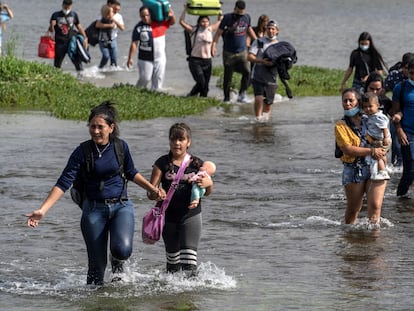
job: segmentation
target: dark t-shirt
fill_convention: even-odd
[[[76,12],[72,11],[65,17],[65,14],[61,11],[57,11],[52,14],[50,21],[55,20],[56,22],[54,29],[55,33],[55,41],[58,42],[65,43],[69,41],[73,33],[74,29],[79,23],[79,18]]]
[[[248,14],[242,15],[238,15],[233,13],[225,14],[220,24],[219,29],[223,30],[223,50],[228,52],[235,53],[239,53],[245,51],[247,47],[246,41],[248,28],[250,27],[250,17]]]
[[[168,207],[166,213],[166,222],[178,222],[198,214],[201,213],[201,203],[195,209],[189,209],[188,207],[190,203],[191,195],[192,183],[188,182],[189,178],[195,175],[198,171],[203,162],[199,158],[192,156],[192,159],[181,178]],[[171,162],[168,155],[164,155],[155,161],[154,165],[162,171],[161,182],[162,188],[167,192],[179,169],[180,168],[174,164],[173,167],[174,172],[171,172]]]
[[[139,41],[138,54],[138,59],[149,61],[154,61],[154,43],[152,29],[150,24],[146,24],[141,21],[134,27],[132,35],[132,41]]]
[[[355,66],[355,79],[359,81],[364,77],[377,70],[383,70],[380,60],[375,59],[368,53],[364,52],[359,49],[357,49],[351,52],[350,61],[349,67],[354,68]]]

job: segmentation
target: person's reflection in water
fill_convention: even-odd
[[[252,130],[253,135],[254,143],[273,143],[275,142],[274,135],[274,130],[272,125],[268,123],[259,124],[258,122],[258,124],[254,124]]]
[[[392,277],[389,266],[384,257],[384,253],[387,249],[386,240],[380,230],[370,230],[353,228],[345,232],[341,241],[341,249],[338,253],[343,257],[344,263],[339,269],[345,280],[350,283],[350,287],[360,289],[369,289],[382,288],[385,282]]]

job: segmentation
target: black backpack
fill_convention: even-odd
[[[94,170],[94,166],[93,151],[94,143],[91,139],[80,144],[85,159],[85,163],[81,165],[81,168],[76,177],[70,190],[71,197],[74,202],[82,209],[82,204],[86,196],[86,182],[91,176]],[[120,139],[116,138],[111,141],[114,145],[115,151],[119,166],[118,172],[121,176],[124,182],[124,188],[127,182],[124,172],[124,147],[123,143]],[[112,176],[107,176],[108,178]]]
[[[199,29],[199,25],[197,25],[194,31],[194,32],[191,33],[185,30],[184,29],[185,42],[185,46],[187,57],[187,61],[188,61],[190,56],[191,56],[192,49],[194,45],[197,33]],[[193,40],[192,38],[193,35]]]
[[[99,43],[99,36],[100,28],[99,30],[96,26],[96,22],[98,21],[94,20],[85,30],[85,32],[88,38],[88,44],[91,44],[89,45],[94,46]]]

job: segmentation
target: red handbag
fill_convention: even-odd
[[[41,36],[40,41],[38,47],[38,56],[42,58],[46,58],[53,59],[55,56],[55,42],[51,36],[48,36],[44,35],[46,36]]]

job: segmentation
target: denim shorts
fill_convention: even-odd
[[[370,166],[366,164],[362,165],[356,165],[353,163],[344,163],[344,165],[342,177],[342,185],[345,186],[350,183],[359,183],[367,181],[370,177]]]

